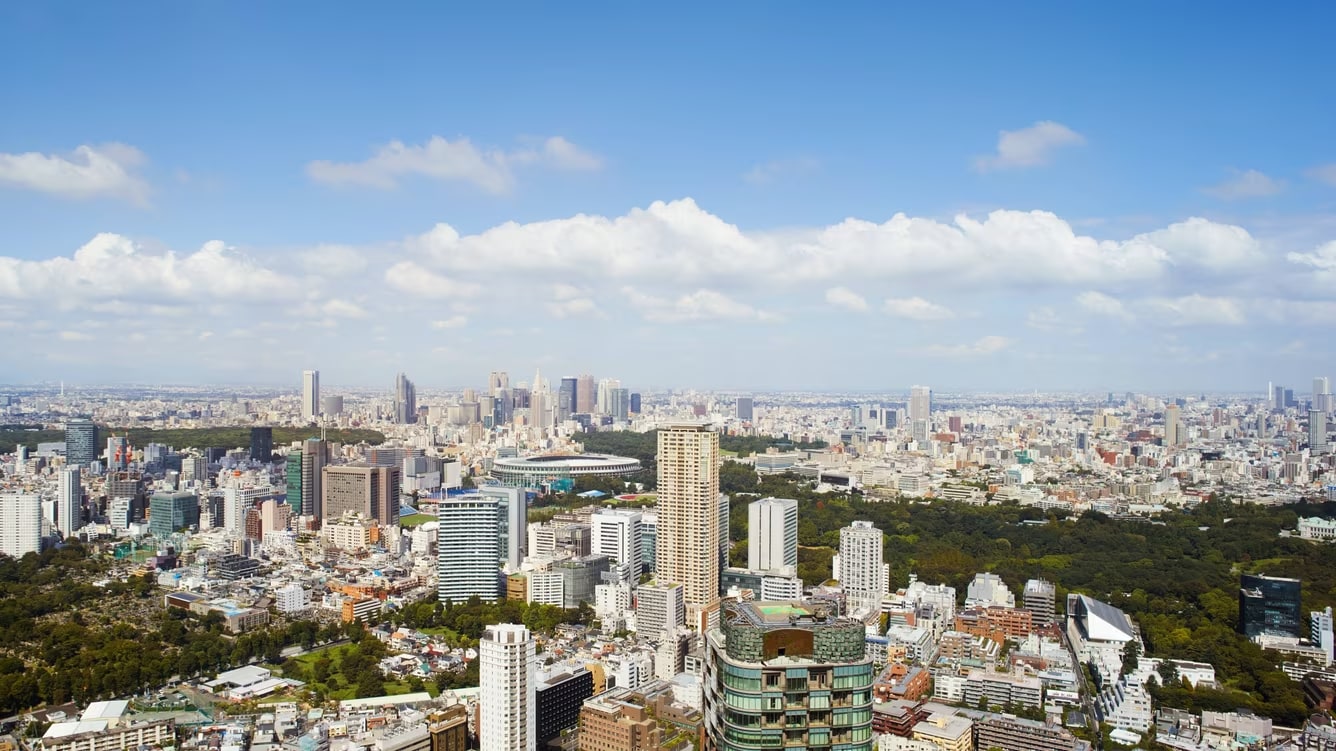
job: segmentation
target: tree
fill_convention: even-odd
[[[1179,673],[1177,666],[1171,661],[1167,659],[1161,661],[1156,670],[1162,685],[1169,686],[1177,681]]]
[[[1120,676],[1125,676],[1137,670],[1139,665],[1140,645],[1134,638],[1126,644],[1123,650],[1122,668],[1120,672]]]

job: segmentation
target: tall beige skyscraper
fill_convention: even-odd
[[[1180,408],[1175,404],[1169,404],[1165,410],[1165,432],[1164,445],[1169,446],[1177,446],[1186,444],[1186,432],[1182,424]]]
[[[698,423],[676,423],[661,428],[658,433],[658,522],[655,569],[658,584],[682,584],[688,624],[702,631],[705,623],[717,612],[720,575],[718,555],[712,554],[719,549],[719,436],[709,425]]]
[[[584,374],[577,377],[574,412],[589,414],[593,413],[596,407],[596,383],[593,375]]]

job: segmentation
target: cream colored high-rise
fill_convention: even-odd
[[[717,607],[720,576],[718,551],[719,547],[719,436],[708,424],[694,423],[668,424],[658,432],[658,523],[655,572],[658,585],[677,583],[682,585],[688,623],[698,629]]]

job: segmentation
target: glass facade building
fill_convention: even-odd
[[[1244,574],[1240,579],[1239,606],[1239,632],[1249,637],[1262,636],[1278,636],[1298,638],[1305,636],[1301,605],[1301,581],[1296,579]]]

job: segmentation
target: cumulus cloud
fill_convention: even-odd
[[[1241,171],[1236,169],[1231,171],[1231,176],[1219,184],[1202,189],[1205,193],[1222,200],[1237,200],[1269,196],[1281,192],[1284,188],[1284,182],[1270,177],[1256,170]]]
[[[1044,306],[1030,311],[1027,315],[1026,325],[1031,328],[1050,333],[1058,333],[1072,335],[1083,333],[1083,328],[1062,315],[1052,307]]]
[[[476,295],[482,290],[478,284],[456,281],[431,271],[412,261],[402,261],[390,267],[384,274],[385,281],[392,287],[400,291],[414,296],[438,298],[459,297],[471,297]]]
[[[323,244],[301,252],[299,258],[303,267],[308,273],[318,276],[338,277],[358,274],[365,270],[368,263],[363,251],[353,246],[332,244]]]
[[[1064,125],[1053,121],[1040,121],[1029,127],[1013,131],[1000,131],[995,154],[977,157],[974,164],[978,171],[984,172],[1001,169],[1041,166],[1049,163],[1055,152],[1065,147],[1085,144],[1083,136]]]
[[[559,136],[548,137],[536,144],[512,150],[479,148],[465,137],[452,141],[440,136],[434,136],[421,145],[410,145],[396,140],[377,148],[372,156],[361,162],[335,162],[320,160],[309,163],[306,169],[308,176],[315,181],[333,185],[353,185],[384,189],[396,188],[403,177],[418,176],[442,181],[468,183],[489,193],[500,194],[510,191],[515,183],[514,168],[521,166],[539,166],[568,171],[587,171],[600,169],[602,159]]]
[[[754,185],[766,185],[790,177],[795,177],[809,174],[818,170],[820,166],[819,160],[809,157],[799,157],[799,158],[776,160],[755,165],[742,176],[744,180]]]
[[[978,357],[997,353],[1011,346],[1014,342],[1006,337],[995,335],[983,336],[972,343],[952,345],[935,344],[922,349],[920,353],[928,356],[945,357]]]
[[[132,146],[111,143],[100,145],[81,145],[68,155],[37,153],[0,153],[0,184],[76,199],[103,197],[121,199],[140,206],[147,205],[149,189],[147,183],[135,172],[145,161],[142,153]]]
[[[835,287],[827,290],[825,294],[825,299],[828,304],[854,312],[865,312],[870,308],[864,297],[844,287]]]
[[[627,286],[622,292],[631,304],[640,310],[646,319],[662,323],[696,321],[747,321],[768,322],[778,320],[777,316],[732,299],[714,290],[701,289],[674,299],[668,299],[647,294]]]
[[[1265,259],[1260,244],[1245,228],[1213,222],[1202,218],[1195,217],[1173,224],[1163,229],[1135,236],[1127,244],[1142,248],[1142,252],[1163,254],[1175,265],[1198,267],[1214,271],[1233,271],[1257,265]]]
[[[1140,305],[1146,309],[1151,320],[1171,326],[1243,325],[1246,321],[1246,315],[1239,301],[1224,297],[1213,297],[1195,294],[1173,298],[1151,298],[1141,301]]]
[[[1112,317],[1126,321],[1130,321],[1135,317],[1129,312],[1121,301],[1106,294],[1096,291],[1087,291],[1080,294],[1076,299],[1078,304],[1088,312],[1098,315]]]
[[[1287,260],[1291,263],[1309,267],[1325,272],[1336,272],[1336,240],[1325,244],[1309,253],[1302,253],[1292,252],[1286,255]]]
[[[883,304],[883,310],[888,314],[896,317],[925,322],[948,320],[956,316],[950,308],[929,301],[918,296],[910,298],[887,298]]]

